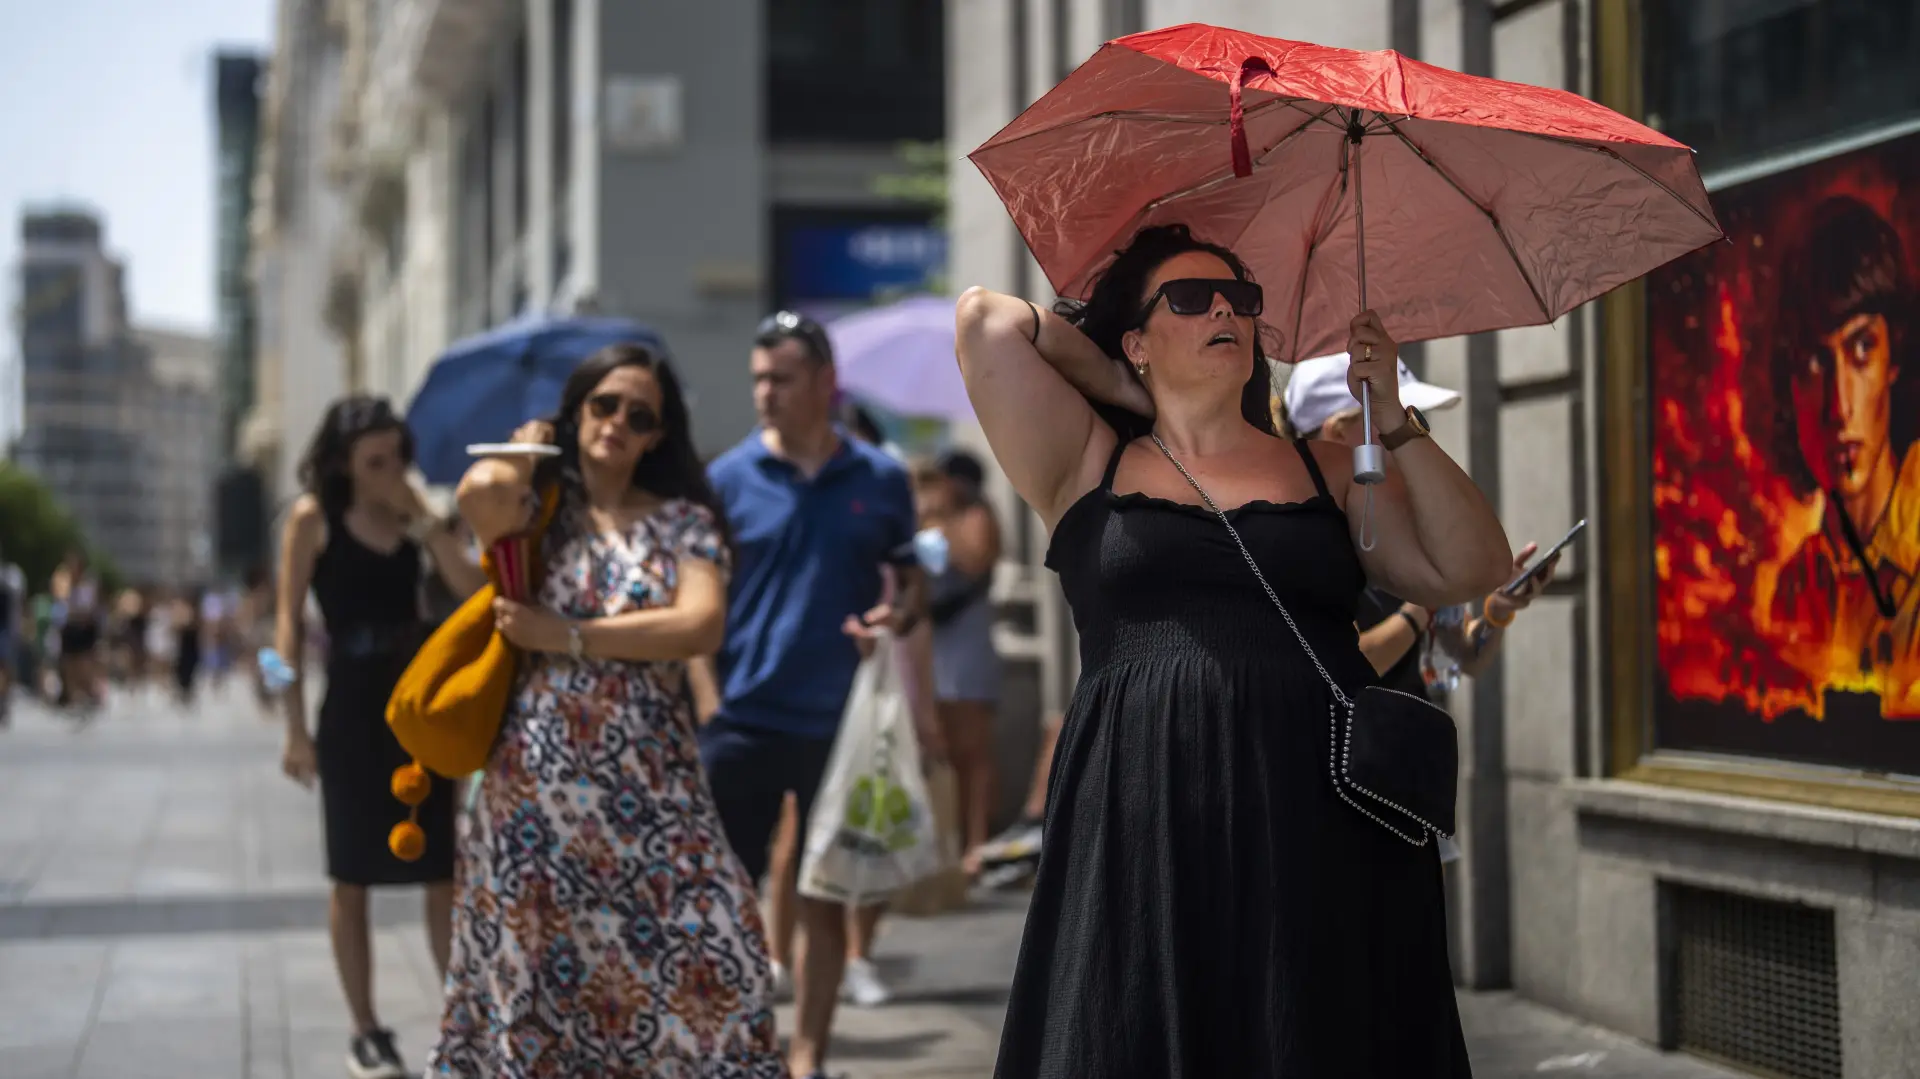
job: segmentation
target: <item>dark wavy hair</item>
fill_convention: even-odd
[[[682,387],[668,358],[639,343],[619,343],[600,349],[579,364],[566,381],[557,413],[550,420],[561,455],[544,460],[535,472],[536,487],[558,481],[564,491],[576,494],[582,490],[579,446],[581,409],[594,390],[611,372],[630,365],[652,372],[661,387],[661,439],[634,464],[630,485],[662,499],[684,499],[710,509],[726,543],[731,541],[723,507],[712,488],[692,439],[689,413]]]
[[[1157,269],[1171,259],[1189,252],[1207,252],[1223,261],[1239,281],[1254,280],[1245,263],[1229,248],[1195,238],[1186,224],[1168,224],[1140,229],[1096,281],[1086,301],[1061,299],[1053,310],[1081,330],[1108,356],[1125,361],[1122,340],[1126,332],[1136,328],[1148,284]],[[1267,434],[1275,434],[1270,408],[1271,384],[1262,338],[1265,327],[1256,322],[1252,366],[1241,394],[1241,415],[1251,425]],[[1143,435],[1151,429],[1150,421],[1127,410],[1093,401],[1094,409],[1125,440]]]
[[[413,462],[414,448],[412,433],[386,397],[353,394],[338,399],[327,409],[298,466],[297,477],[303,489],[317,500],[329,518],[345,513],[352,501],[351,456],[353,444],[367,435],[392,431],[399,431],[402,468]]]
[[[1801,498],[1811,494],[1817,484],[1800,451],[1797,410],[1793,406],[1794,376],[1824,337],[1858,314],[1883,316],[1888,328],[1890,368],[1896,379],[1891,389],[1889,441],[1897,463],[1920,434],[1920,371],[1905,372],[1905,361],[1916,314],[1916,298],[1903,245],[1892,226],[1865,203],[1848,196],[1833,196],[1816,205],[1798,236],[1787,246],[1779,266],[1782,284],[1777,327],[1769,360],[1769,376],[1777,407],[1771,410],[1772,445],[1785,478]]]

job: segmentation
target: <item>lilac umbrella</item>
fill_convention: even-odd
[[[844,316],[826,327],[833,349],[841,389],[902,416],[972,421],[974,415],[955,358],[955,302],[945,297],[915,297],[883,307]]]

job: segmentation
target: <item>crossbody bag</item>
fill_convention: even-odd
[[[1413,846],[1425,846],[1431,833],[1451,840],[1455,827],[1458,763],[1457,732],[1450,714],[1423,698],[1380,686],[1365,686],[1357,696],[1349,696],[1331,676],[1267,580],[1228,516],[1155,434],[1148,436],[1193,488],[1228,531],[1253,574],[1330,690],[1329,772],[1336,794],[1348,805]]]

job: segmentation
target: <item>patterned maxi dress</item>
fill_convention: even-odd
[[[573,659],[544,653],[527,658],[461,844],[453,945],[441,1033],[428,1074],[493,1079],[579,1079],[644,1076],[660,1079],[773,1079],[787,1075],[777,1046],[764,932],[752,885],[726,843],[701,767],[684,664]],[[621,538],[594,535],[577,508],[561,512],[548,536],[549,562],[539,602],[569,618],[593,618],[671,603],[682,557],[728,565],[725,548],[710,512],[683,500],[666,503]]]

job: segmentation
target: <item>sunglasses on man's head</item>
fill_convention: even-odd
[[[831,345],[825,330],[817,321],[808,316],[789,310],[781,310],[767,316],[760,322],[756,330],[756,339],[781,338],[796,338],[802,340],[814,354],[817,359],[831,361],[832,357]]]
[[[1135,325],[1144,325],[1159,300],[1164,298],[1170,311],[1175,314],[1186,316],[1207,314],[1212,308],[1215,294],[1225,298],[1236,316],[1256,317],[1263,313],[1264,298],[1261,285],[1232,278],[1221,279],[1185,278],[1164,281],[1146,301]]]
[[[661,425],[660,419],[650,406],[642,402],[631,402],[614,393],[592,395],[586,402],[590,414],[597,420],[609,420],[624,411],[625,424],[636,435],[646,435],[657,431]]]

